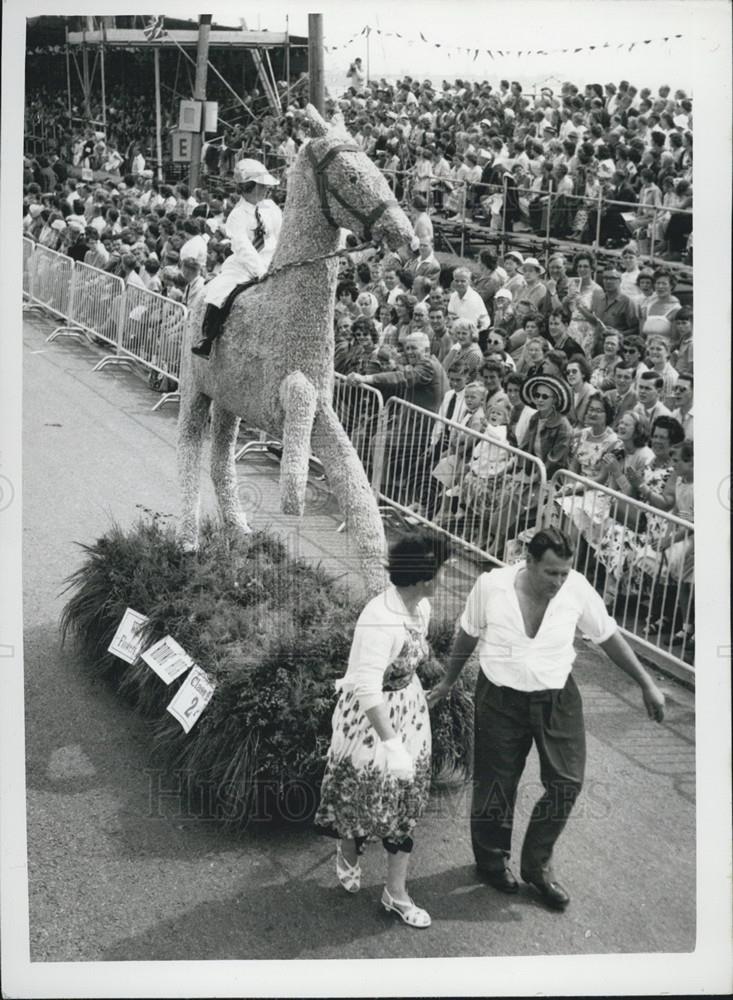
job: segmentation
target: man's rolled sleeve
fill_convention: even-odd
[[[488,574],[482,574],[477,580],[468,596],[465,607],[460,619],[460,628],[468,635],[474,638],[478,638],[485,623],[485,611],[488,598],[487,586],[488,580]]]
[[[606,641],[616,632],[618,627],[616,621],[609,613],[601,597],[588,581],[583,580],[584,588],[584,604],[582,612],[578,620],[578,626],[584,635],[587,635],[594,644],[599,645]]]

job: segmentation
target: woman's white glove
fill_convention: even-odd
[[[390,774],[399,779],[411,781],[414,777],[414,763],[410,755],[399,737],[394,737],[382,743],[385,753],[385,765]]]

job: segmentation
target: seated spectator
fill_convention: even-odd
[[[550,306],[547,286],[540,279],[545,270],[536,258],[529,257],[524,259],[522,270],[525,284],[517,293],[513,293],[513,300],[515,304],[524,301],[528,302],[530,306],[539,316],[544,317],[549,311]]]
[[[693,345],[692,330],[693,312],[690,307],[684,306],[676,313],[673,322],[672,340],[674,347],[672,358],[672,362],[679,374],[693,372]]]
[[[520,393],[525,380],[522,376],[515,373],[511,373],[505,377],[504,385],[511,407],[508,423],[508,441],[517,447],[525,438],[530,417],[536,413],[535,409],[524,402]]]
[[[466,475],[477,439],[472,435],[451,427],[448,432],[448,445],[439,462],[432,470],[431,476],[443,487],[438,493],[438,509],[434,519],[436,523],[447,528],[454,528],[454,516],[458,510],[462,484]],[[486,394],[484,386],[478,382],[469,382],[464,388],[464,413],[460,421],[467,429],[481,433],[487,422],[483,406]]]
[[[666,533],[667,520],[650,514],[646,516],[640,508],[615,501],[612,512],[613,519],[607,523],[597,549],[597,557],[607,572],[604,598],[608,604],[621,603],[627,594],[641,596],[642,577],[640,572],[641,556],[649,547],[656,549]],[[679,423],[669,416],[660,416],[651,427],[651,449],[654,457],[642,470],[639,477],[629,466],[625,472],[631,489],[645,505],[668,512],[674,504],[674,496],[669,495],[666,486],[673,472],[672,448],[684,441],[684,432]]]
[[[486,417],[482,432],[488,440],[480,440],[475,444],[461,487],[459,513],[463,519],[462,538],[482,548],[489,548],[492,524],[496,522],[503,507],[507,504],[510,493],[505,487],[506,475],[514,463],[514,455],[504,447],[508,442],[508,428],[511,406],[507,399],[484,403]]]
[[[459,267],[453,272],[453,290],[448,303],[448,315],[450,320],[454,322],[459,319],[472,321],[479,333],[490,326],[490,319],[482,298],[471,286],[471,274],[467,268]]]
[[[639,402],[636,408],[636,412],[645,417],[652,426],[657,418],[663,416],[671,416],[670,410],[662,401],[660,397],[664,389],[664,380],[658,373],[651,371],[645,371],[639,377],[637,387]]]
[[[613,407],[615,415],[613,425],[617,431],[619,421],[624,414],[635,409],[638,403],[638,396],[635,385],[635,375],[633,367],[624,360],[616,364],[612,380],[612,385],[603,393]]]
[[[678,421],[683,428],[686,440],[693,440],[694,421],[693,412],[693,401],[694,379],[691,371],[687,371],[680,374],[674,387],[673,392],[674,408],[671,416]]]
[[[548,317],[548,327],[549,339],[555,349],[563,352],[568,359],[575,354],[584,354],[579,344],[569,335],[566,320],[566,312],[564,307],[552,309]]]
[[[572,450],[568,471],[594,482],[602,483],[607,479],[608,471],[603,458],[617,447],[619,440],[611,425],[613,410],[609,401],[601,395],[597,395],[590,400],[586,413],[587,425],[581,430]],[[591,544],[597,544],[608,517],[611,500],[609,495],[570,481],[554,498],[568,523],[566,530],[575,538],[579,536]]]
[[[475,377],[483,361],[483,356],[478,345],[478,332],[474,323],[467,319],[456,319],[452,325],[451,334],[454,342],[453,346],[444,359],[442,364],[447,375],[454,364],[459,363],[469,372],[471,380]]]
[[[570,390],[571,405],[568,414],[569,423],[575,428],[579,429],[585,426],[586,413],[590,400],[597,394],[597,390],[590,384],[590,367],[584,355],[573,355],[569,360],[566,370],[566,380]]]
[[[669,269],[661,268],[654,272],[653,276],[654,292],[639,306],[640,320],[643,328],[645,321],[652,317],[662,317],[672,322],[681,307],[679,299],[672,294],[676,284],[676,278]]]
[[[503,335],[507,336],[514,330],[514,317],[511,292],[506,288],[501,288],[496,293],[494,297],[494,314],[493,318],[494,322],[493,329],[502,332]]]
[[[567,357],[562,351],[554,349],[550,349],[545,353],[541,368],[541,373],[558,378],[562,381],[566,381],[565,376],[568,361]]]
[[[521,357],[516,361],[516,371],[527,379],[541,374],[545,357],[550,348],[549,342],[542,336],[533,336],[528,338],[524,346]]]
[[[517,251],[510,251],[504,255],[502,262],[503,267],[507,275],[507,279],[504,288],[511,294],[512,300],[516,299],[526,283],[524,276],[521,270],[524,260],[522,254]]]
[[[674,398],[673,391],[678,378],[678,373],[669,360],[669,346],[667,341],[661,338],[655,337],[648,339],[646,354],[649,365],[649,370],[659,375],[663,380],[663,386],[660,396],[663,403],[668,407],[674,406]]]
[[[377,345],[378,337],[373,321],[364,316],[359,316],[351,323],[350,336],[337,342],[334,353],[334,368],[336,372],[345,375],[354,372],[361,374],[366,374],[368,364]]]
[[[502,365],[496,361],[488,360],[484,360],[479,370],[478,377],[486,389],[486,405],[497,402],[508,402],[508,398],[502,386],[502,380],[504,376],[504,370]]]
[[[596,389],[605,390],[612,387],[613,377],[616,366],[621,360],[620,350],[622,339],[616,330],[607,329],[603,337],[603,353],[591,359],[591,383]]]
[[[676,210],[671,213],[666,231],[667,247],[667,252],[664,256],[666,260],[676,261],[681,259],[687,247],[687,241],[692,231],[693,217],[691,213],[692,205],[692,189],[688,179],[683,178],[678,181],[676,191],[677,199]]]
[[[359,310],[356,302],[358,295],[356,287],[351,281],[341,281],[337,286],[336,292],[335,315],[338,316],[349,315],[353,321],[359,314]]]
[[[431,343],[431,352],[439,361],[443,362],[453,346],[453,338],[446,324],[446,318],[444,308],[440,306],[434,306],[430,305],[428,315],[430,329]]]

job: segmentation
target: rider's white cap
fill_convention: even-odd
[[[235,180],[239,183],[245,183],[253,181],[259,184],[270,186],[277,186],[280,182],[270,174],[262,163],[254,159],[245,158],[240,160],[235,164],[234,171]]]

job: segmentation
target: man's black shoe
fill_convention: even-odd
[[[566,890],[556,880],[541,875],[534,877],[522,873],[522,879],[527,883],[533,886],[539,893],[544,901],[550,908],[561,911],[565,909],[570,901],[570,897]]]
[[[191,347],[192,353],[200,357],[209,358],[213,342],[212,339],[205,338]]]
[[[518,882],[508,866],[501,869],[495,869],[477,868],[481,880],[499,891],[509,894],[514,894],[518,892]]]

